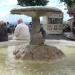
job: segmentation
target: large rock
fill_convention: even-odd
[[[27,45],[29,46],[24,47],[26,46],[23,47],[23,46],[15,49],[14,54],[17,59],[24,59],[29,60],[27,59],[36,60],[51,60],[61,58],[64,56],[63,52],[56,48],[56,47],[44,45],[38,46],[40,45]]]

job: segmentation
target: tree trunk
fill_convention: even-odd
[[[75,17],[74,15],[73,27],[73,35],[75,35]]]
[[[33,17],[32,20],[32,25],[31,38],[30,44],[33,45],[40,45],[44,44],[44,40],[45,40],[42,35],[40,31],[40,26],[41,28],[40,24],[40,20],[39,17]]]

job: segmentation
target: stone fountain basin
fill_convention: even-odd
[[[66,50],[66,52],[64,51],[63,46],[69,46],[70,47],[71,46],[71,47],[75,47],[75,42],[72,41],[67,41],[67,40],[46,40],[45,43],[47,45],[50,46],[51,49],[52,49],[56,47],[58,50],[61,50],[62,52],[65,53],[65,56],[67,55],[67,52],[68,50]],[[13,49],[13,51],[20,49],[21,50],[21,53],[23,51],[23,48],[25,50],[25,48],[29,43],[27,41],[24,41],[24,40],[10,40],[5,42],[0,42],[0,48],[3,47],[5,48],[5,47],[9,47],[9,46],[15,46],[14,48],[16,49]],[[39,51],[37,49],[35,54]],[[28,57],[26,59],[28,58],[28,59],[32,59],[32,58]],[[37,57],[38,60],[39,56]],[[43,51],[41,50],[41,52]],[[51,58],[53,60],[53,58]],[[69,52],[70,53],[70,51]],[[56,57],[57,58],[57,56]],[[40,46],[41,47],[41,46]],[[13,53],[13,52],[12,52]],[[36,56],[35,56],[36,57]],[[45,58],[44,58],[45,59]],[[55,59],[55,58],[54,58]]]
[[[45,44],[52,46],[62,45],[60,44],[68,46],[73,46],[71,47],[75,46],[75,42],[73,41],[71,41],[67,40],[69,41],[65,40],[45,40]],[[3,46],[9,46],[16,45],[14,46],[24,44],[28,44],[28,42],[23,40],[7,40],[9,41],[1,42],[0,43],[0,47]]]
[[[32,17],[43,16],[52,14],[56,13],[54,14],[59,13],[57,14],[62,13],[61,10],[57,9],[58,8],[44,6],[43,7],[41,6],[34,6],[36,7],[32,6],[29,6],[25,7],[15,8],[11,10],[11,14],[22,14],[27,15]]]
[[[26,43],[27,42],[22,41],[18,41],[10,40],[11,41],[4,42],[0,42],[0,75],[11,75],[9,74],[18,75],[36,75],[34,74],[39,75],[75,75],[75,43],[74,41],[58,40],[46,40],[46,41],[45,43],[49,45],[55,46],[63,51],[66,56],[62,59],[58,60],[50,61],[52,60],[48,61],[40,61],[28,60],[30,61],[26,60],[15,60],[12,53],[14,49],[15,45],[16,47]]]

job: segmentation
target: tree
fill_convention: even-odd
[[[25,6],[45,6],[48,2],[48,0],[16,0],[18,1],[18,5]]]
[[[75,0],[59,0],[62,2],[66,3],[67,5],[69,15],[73,16],[74,17],[73,26],[73,30],[72,28],[74,36],[75,34]]]

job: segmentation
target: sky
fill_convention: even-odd
[[[21,17],[25,19],[25,17],[27,21],[31,20],[30,16],[27,20],[27,16],[22,15],[22,16],[17,15],[13,16],[14,15],[10,14],[11,9],[18,7],[17,2],[17,0],[0,0],[0,20],[5,20],[5,21],[9,20],[7,21],[11,20],[9,21],[14,21],[19,18]],[[60,3],[60,0],[48,0],[50,1],[47,5],[47,6],[56,7],[63,11],[64,15],[64,21],[68,20],[70,18],[68,14],[67,13],[66,14],[67,10],[63,10],[67,7],[63,5],[65,4],[64,3]],[[12,19],[13,19],[14,20],[12,20]]]

